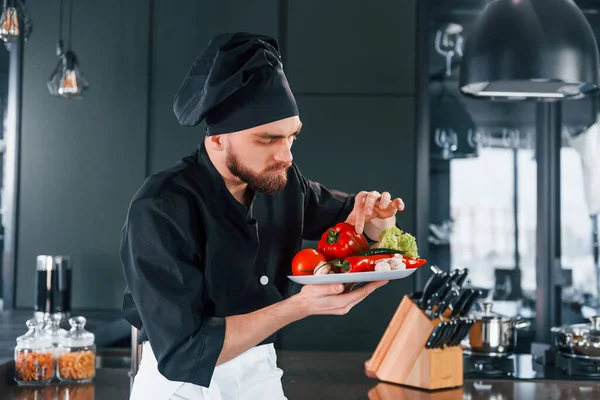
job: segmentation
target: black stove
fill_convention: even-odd
[[[513,355],[480,355],[465,352],[464,359],[464,371],[465,377],[471,376],[478,377],[482,376],[489,377],[513,377],[516,371],[515,358]]]
[[[538,359],[529,354],[492,355],[472,354],[465,350],[464,357],[464,379],[485,379],[550,380],[595,381],[600,381],[600,359],[592,359],[565,355],[561,353],[557,353],[546,361]]]
[[[568,376],[587,379],[600,380],[600,359],[595,359],[578,356],[569,356],[561,353],[557,353],[556,356],[555,366],[560,372]]]

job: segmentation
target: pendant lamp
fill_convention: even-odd
[[[30,16],[22,0],[4,0],[2,12],[0,16],[0,39],[7,43],[22,35],[25,42],[30,36],[33,28]]]
[[[599,52],[594,34],[584,15],[573,0],[493,0],[487,4],[475,22],[465,41],[460,71],[459,86],[462,93],[469,97],[509,101],[522,100],[553,101],[581,98],[599,88]]]
[[[57,45],[57,55],[59,59],[47,83],[48,90],[52,96],[61,97],[67,99],[81,99],[89,87],[89,83],[82,73],[77,56],[71,48],[72,30],[72,0],[70,1],[69,16],[69,29],[67,49],[64,52],[62,36],[62,25],[63,1],[61,0],[60,4],[59,37]]]

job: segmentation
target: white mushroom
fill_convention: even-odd
[[[380,272],[381,271],[390,271],[391,269],[390,262],[389,264],[388,260],[380,260],[375,264],[374,271]]]
[[[406,266],[402,258],[400,257],[394,257],[389,260],[389,265],[390,263],[391,270],[395,270],[406,269]]]
[[[313,273],[315,275],[328,274],[334,272],[331,268],[331,264],[324,262],[316,266]]]

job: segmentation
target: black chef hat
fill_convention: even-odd
[[[277,40],[271,37],[252,33],[228,33],[218,35],[211,40],[203,52],[193,63],[175,97],[173,109],[180,124],[184,126],[196,126],[205,119],[208,135],[220,134],[242,130],[292,116],[298,115],[298,108],[284,73]]]

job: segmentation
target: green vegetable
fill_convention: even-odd
[[[418,258],[418,249],[415,237],[413,235],[404,232],[396,226],[394,226],[387,229],[382,232],[378,243],[373,247],[398,250],[403,252],[405,256],[412,258]]]
[[[373,248],[359,253],[355,255],[358,256],[367,256],[374,255],[387,254],[391,255],[396,254],[403,254],[404,252],[399,250],[386,248]]]

